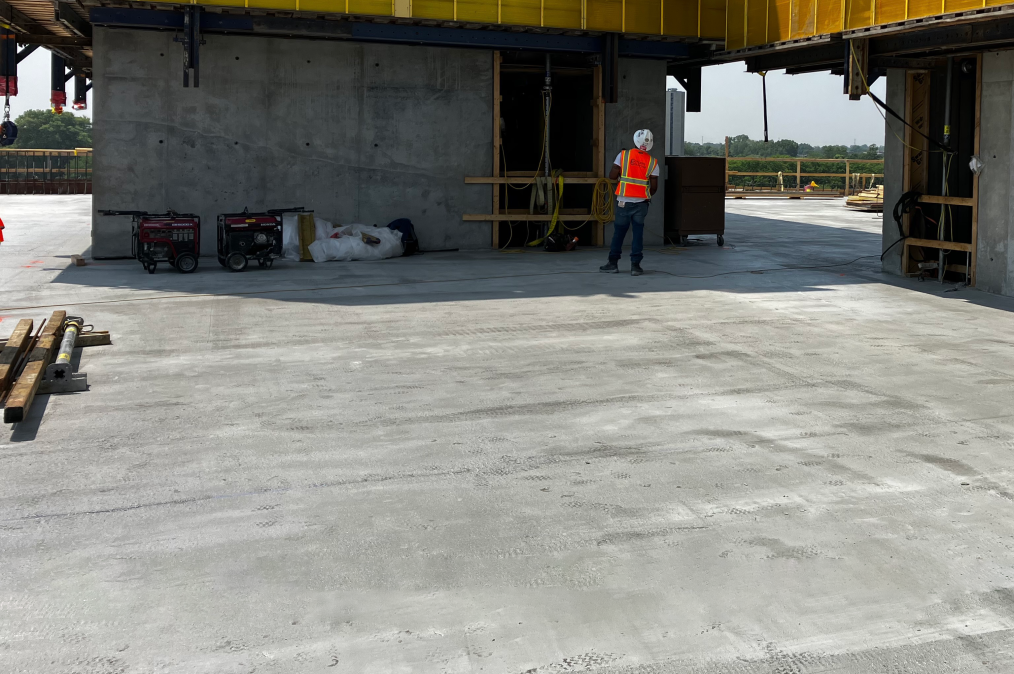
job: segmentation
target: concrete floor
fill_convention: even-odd
[[[145,273],[135,261],[104,261],[80,268],[66,265],[89,244],[88,197],[0,197],[7,242],[0,246],[0,336],[20,317],[42,318],[62,306],[113,334],[114,346],[86,349],[80,359],[92,387],[87,393],[39,398],[26,423],[0,429],[0,671],[88,673],[390,672],[596,673],[1014,672],[1014,300],[879,273],[880,219],[845,211],[838,202],[730,201],[726,248],[707,236],[684,250],[648,251],[643,278],[594,273],[604,253],[444,253],[372,263],[285,264],[230,275],[206,257],[198,274]],[[789,265],[827,265],[862,257],[854,265],[748,274]]]

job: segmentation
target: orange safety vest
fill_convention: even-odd
[[[657,165],[656,160],[647,153],[638,149],[622,150],[620,159],[621,173],[615,193],[618,196],[643,199],[651,199],[649,178]]]

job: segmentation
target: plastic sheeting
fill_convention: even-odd
[[[318,228],[318,239],[308,246],[314,262],[365,260],[377,260],[400,256],[404,253],[401,233],[388,228],[359,224],[346,225],[331,229],[331,224],[327,223],[330,233],[327,237],[321,238],[322,231]],[[366,243],[362,237],[364,233],[381,240],[376,244]],[[336,232],[340,236],[331,238]]]
[[[335,226],[331,222],[315,216],[315,241],[308,246],[314,262],[366,260],[377,260],[400,256],[404,253],[401,233],[388,228],[357,224]],[[283,259],[299,261],[300,255],[298,224],[298,213],[285,213],[283,217]],[[380,239],[380,244],[369,244],[364,242],[361,236],[363,232]],[[341,236],[335,238],[331,238],[336,232]]]

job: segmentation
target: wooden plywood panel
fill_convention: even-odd
[[[503,0],[501,6],[501,22],[505,24],[524,25],[539,25],[542,5],[541,0]]]
[[[444,18],[449,17],[453,18],[454,12],[454,4],[453,0],[412,0],[412,16],[422,18]]]
[[[472,21],[488,23],[497,23],[498,13],[498,7],[496,2],[489,2],[489,0],[458,0],[457,5],[457,19],[460,21]]]
[[[982,0],[944,0],[945,13],[970,10],[983,7],[983,3]]]
[[[700,37],[721,39],[725,35],[726,23],[726,4],[725,0],[700,0],[699,5],[701,9],[700,20]]]
[[[871,0],[846,0],[846,16],[845,21],[847,29],[853,29],[871,25],[871,21],[873,13],[873,6]]]
[[[844,0],[819,0],[816,4],[815,12],[816,34],[824,34],[842,31],[843,5]]]
[[[941,0],[907,0],[909,18],[913,18],[924,17],[942,13],[942,7],[943,5]],[[880,20],[878,15],[874,19],[875,22]]]
[[[544,0],[543,25],[555,27],[581,29],[582,11],[580,0]],[[657,33],[660,29],[660,22],[656,20],[654,28]]]
[[[634,33],[659,34],[661,23],[661,0],[626,0],[625,5],[626,10],[625,27],[625,32]]]
[[[668,35],[693,36],[698,35],[698,3],[685,0],[663,0],[663,32]]]
[[[389,0],[349,0],[348,5],[350,13],[378,15],[383,16],[389,16],[393,15],[393,3]]]
[[[817,0],[796,0],[792,7],[790,29],[790,39],[795,39],[815,35],[816,26],[815,21]]]
[[[745,40],[745,27],[744,23],[745,2],[734,2],[730,1],[728,5],[726,46],[727,49],[737,49],[748,45]]]
[[[768,42],[777,42],[787,40],[790,33],[791,11],[794,0],[769,0],[768,7]]]
[[[747,16],[746,23],[746,36],[747,44],[763,44],[768,42],[767,35],[768,9],[767,4],[767,0],[754,0],[753,2],[749,2],[746,7]]]
[[[907,3],[903,1],[891,0],[877,0],[875,8],[875,19],[878,24],[897,22],[906,20]]]
[[[587,28],[591,30],[616,31],[620,29],[622,17],[622,0],[587,0],[586,8],[587,18]]]

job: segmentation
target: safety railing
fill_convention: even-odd
[[[75,150],[12,149],[0,150],[0,194],[92,194],[92,148],[80,148]]]
[[[883,159],[774,158],[752,157],[726,157],[726,193],[739,195],[744,193],[792,195],[810,193],[816,195],[824,194],[847,195],[872,187],[878,179],[883,179]],[[768,168],[771,163],[779,164],[777,171],[765,171],[752,169]],[[810,181],[804,185],[804,178]]]

